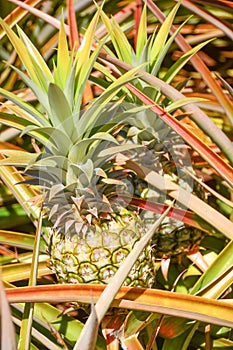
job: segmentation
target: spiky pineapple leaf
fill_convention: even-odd
[[[89,61],[90,54],[93,43],[93,41],[95,34],[96,27],[98,23],[100,13],[100,9],[99,8],[96,12],[89,25],[84,36],[83,41],[77,52],[78,57],[76,69],[77,85],[77,90],[75,91],[80,91],[80,88],[87,79],[89,74],[88,75],[87,64]]]
[[[73,130],[75,127],[73,123],[72,112],[68,102],[62,90],[56,84],[50,83],[48,91],[49,104],[51,109],[51,112],[49,116],[51,122],[53,127],[56,128],[60,129],[65,132],[69,139],[72,136]]]
[[[13,66],[11,66],[14,71],[20,76],[25,83],[32,91],[40,103],[41,105],[47,113],[47,115],[50,111],[49,103],[48,100],[48,96],[47,92],[41,90],[35,82],[30,79],[27,75],[17,68]],[[45,121],[47,122],[47,118],[43,115]],[[27,104],[30,106],[30,105],[28,102]]]
[[[121,76],[115,81],[100,95],[98,99],[95,100],[90,108],[86,110],[82,117],[80,121],[79,129],[82,131],[82,135],[85,135],[85,137],[89,137],[91,131],[96,124],[103,110],[107,104],[109,102],[113,99],[121,88],[127,83],[132,80],[136,78],[137,71],[145,64],[136,67]]]
[[[208,44],[208,43],[212,41],[212,39],[211,39],[201,43],[187,52],[174,63],[169,69],[163,79],[165,81],[168,83],[170,83],[180,70],[197,52],[201,50],[201,48]]]
[[[147,41],[147,7],[145,3],[141,14],[140,21],[138,31],[137,41],[136,50],[136,58],[139,60]]]
[[[168,51],[175,39],[178,34],[181,30],[184,25],[188,22],[189,18],[183,22],[171,36],[167,41],[164,46],[161,50],[156,60],[150,62],[150,73],[153,75],[157,76],[161,67],[161,65]],[[153,40],[151,40],[152,42],[153,45]],[[149,51],[150,53],[150,50]]]
[[[34,64],[33,59],[24,43],[22,41],[10,28],[2,19],[0,19],[0,23],[18,54],[29,75],[34,82],[43,90],[44,88],[44,82],[41,82],[40,79],[41,72],[37,65],[34,66]]]
[[[23,99],[15,94],[1,88],[0,89],[0,94],[11,101],[17,106],[24,111],[27,112],[27,119],[25,113],[23,117],[36,124],[39,126],[48,126],[49,124],[45,117],[37,110],[31,105],[23,100]],[[12,106],[7,104],[2,105],[8,109],[11,109]],[[18,109],[19,113],[21,112]],[[10,116],[9,114],[9,118],[10,120]]]
[[[35,70],[37,66],[37,68],[36,72],[40,74],[39,75],[42,86],[44,86],[45,90],[46,91],[48,84],[48,82],[53,82],[54,79],[52,74],[44,59],[28,37],[20,27],[18,27],[18,32],[22,41],[25,45],[30,55],[33,60]],[[23,60],[22,63],[24,63]]]
[[[141,148],[145,147],[143,145],[129,144],[124,144],[126,145],[122,145],[111,147],[110,147],[107,149],[102,150],[99,154],[99,156],[100,158],[108,156],[110,156],[126,151],[137,148]]]
[[[82,159],[85,159],[85,157],[89,157],[90,151],[94,148],[96,148],[98,143],[100,143],[96,141],[106,141],[112,143],[118,144],[117,140],[112,136],[109,134],[103,132],[95,133],[92,137],[80,140],[71,147],[68,157],[70,161],[74,163],[78,163],[82,161]],[[91,149],[89,148],[91,145]]]
[[[42,128],[37,128],[29,133],[41,136],[39,135],[44,135],[47,137],[46,142],[42,142],[45,147],[50,147],[52,144],[54,148],[55,147],[54,153],[56,150],[57,154],[64,155],[66,155],[72,143],[72,142],[68,136],[61,130],[60,131],[58,127],[46,127]]]
[[[66,83],[70,70],[72,61],[71,60],[71,54],[70,56],[67,40],[64,24],[64,20],[62,18],[60,26],[58,43],[57,58],[57,64],[54,69],[54,80],[57,85],[63,90],[65,87]]]
[[[204,102],[208,100],[204,98],[194,98],[196,97],[190,98],[192,97],[188,98],[186,97],[180,100],[175,101],[171,103],[167,106],[166,105],[165,110],[169,113],[171,113],[180,108],[181,108],[187,104],[191,103]]]
[[[159,31],[156,36],[150,51],[150,62],[153,67],[154,63],[157,59],[164,48],[170,29],[175,17],[176,13],[178,10],[180,6],[181,1],[179,1],[173,8],[161,26],[161,27]]]
[[[125,34],[117,22],[114,18],[114,17],[110,20],[107,16],[102,10],[101,12],[101,16],[103,23],[104,23],[111,38],[111,40],[117,53],[118,57],[120,57],[123,61],[127,63],[131,63],[132,61],[132,53],[133,51],[131,46],[129,43],[127,38]]]
[[[1,153],[8,157],[0,160],[0,165],[11,165],[15,166],[24,167],[31,163],[34,163],[38,156],[38,154],[35,154],[23,151],[15,150],[1,150]]]

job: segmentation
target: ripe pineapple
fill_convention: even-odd
[[[54,73],[51,72],[37,50],[23,32],[19,30],[20,39],[3,21],[1,23],[12,43],[15,47],[27,71],[29,77],[19,70],[14,68],[32,90],[40,104],[38,109],[12,94],[0,88],[0,93],[14,104],[5,104],[12,114],[2,114],[5,124],[14,126],[36,139],[43,146],[40,154],[28,154],[19,160],[21,153],[4,151],[7,158],[4,163],[25,167],[26,183],[40,186],[45,194],[44,207],[44,217],[51,226],[51,235],[48,239],[48,249],[51,259],[51,267],[56,274],[60,283],[108,283],[121,263],[147,229],[136,211],[126,207],[108,195],[114,193],[116,184],[124,185],[120,178],[114,179],[109,175],[114,167],[113,155],[133,146],[127,145],[122,147],[111,134],[119,122],[117,102],[110,103],[122,86],[132,78],[136,70],[127,73],[116,81],[98,98],[86,110],[82,111],[82,93],[101,46],[99,45],[91,52],[92,41],[99,14],[98,11],[87,29],[82,45],[77,53],[69,53],[63,24],[61,27],[57,55],[57,65],[54,64]],[[150,244],[142,253],[124,284],[151,287],[155,279],[155,266],[152,246]],[[107,147],[113,150],[110,156],[102,153]]]

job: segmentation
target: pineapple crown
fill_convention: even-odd
[[[3,108],[11,113],[1,113],[1,120],[4,124],[13,126],[22,131],[21,135],[28,134],[44,146],[43,151],[38,154],[7,150],[2,152],[8,157],[2,161],[1,165],[8,164],[26,168],[26,173],[38,179],[33,182],[48,187],[55,186],[54,192],[67,188],[73,190],[78,187],[82,190],[89,186],[92,181],[96,182],[96,177],[108,178],[102,166],[117,153],[136,146],[129,145],[121,146],[112,134],[114,130],[126,117],[122,104],[124,97],[117,100],[116,95],[125,84],[135,78],[135,74],[140,67],[133,69],[114,81],[99,97],[93,100],[87,108],[83,108],[82,103],[83,94],[86,84],[104,42],[97,43],[93,49],[94,34],[101,10],[99,9],[88,26],[81,45],[77,52],[70,52],[63,22],[60,27],[56,62],[53,63],[53,71],[50,70],[43,58],[30,40],[20,28],[18,28],[19,37],[1,20],[1,24],[15,48],[25,68],[27,74],[15,67],[13,68],[32,91],[39,103],[39,108],[36,108],[18,96],[1,88],[0,94],[13,103],[3,103]]]

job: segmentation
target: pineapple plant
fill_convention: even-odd
[[[188,147],[180,136],[153,112],[149,108],[141,110],[137,107],[135,115],[127,117],[127,123],[121,131],[121,143],[140,145],[144,147],[134,150],[130,150],[128,154],[130,159],[161,174],[167,179],[176,183],[182,188],[204,200],[206,196],[203,188],[189,176],[195,173]],[[159,31],[148,37],[145,29],[147,25],[147,8],[145,4],[141,15],[138,30],[137,44],[132,48],[130,41],[114,18],[110,19],[102,12],[102,19],[107,29],[113,45],[114,53],[108,47],[104,48],[112,55],[115,55],[124,62],[136,66],[141,64],[146,72],[159,77],[169,84],[191,57],[207,43],[203,42],[182,56],[164,75],[162,67],[163,60],[171,45],[185,22],[168,38],[169,31],[181,3],[177,3],[174,7],[161,26]],[[154,234],[153,244],[157,258],[170,258],[190,251],[197,248],[205,234],[202,230],[186,225],[181,221],[168,216]],[[174,113],[186,103],[195,102],[195,98],[191,100],[173,102],[159,91],[143,81],[137,81],[135,86],[168,112]],[[161,192],[141,179],[132,177],[133,196],[160,203],[172,204],[166,192]],[[158,219],[159,214],[143,209],[140,214],[148,229]],[[126,101],[133,106],[142,106],[142,102],[135,96],[128,94]],[[176,207],[183,208],[176,202]],[[181,85],[178,89],[185,87]]]
[[[93,101],[87,108],[83,108],[82,95],[87,81],[94,66],[101,70],[101,65],[96,61],[103,42],[92,48],[92,42],[100,11],[107,28],[110,26],[103,12],[99,9],[88,27],[81,46],[77,52],[69,52],[63,23],[60,30],[56,64],[51,72],[44,60],[25,34],[19,29],[19,37],[10,30],[6,24],[2,22],[3,27],[15,48],[27,71],[28,75],[16,68],[14,69],[32,90],[39,104],[37,109],[20,98],[0,88],[0,94],[13,103],[2,104],[11,113],[1,113],[1,121],[7,125],[16,127],[39,142],[41,150],[37,153],[25,153],[7,150],[3,152],[6,157],[1,163],[25,168],[25,183],[40,186],[44,194],[43,208],[46,225],[50,226],[50,233],[46,240],[50,257],[50,265],[60,283],[108,283],[135,244],[147,231],[159,215],[146,211],[139,213],[138,209],[128,205],[117,196],[117,192],[148,199],[155,197],[157,201],[170,203],[163,193],[159,195],[143,181],[130,176],[126,169],[122,169],[115,160],[115,155],[125,152],[140,164],[148,158],[152,169],[158,170],[158,166],[173,181],[178,182],[192,193],[192,181],[188,175],[180,180],[180,174],[172,159],[177,155],[177,145],[182,139],[166,125],[155,117],[153,113],[141,106],[135,115],[134,104],[140,101],[131,101],[126,93],[126,104],[121,93],[117,95],[125,84],[133,79],[140,66],[133,69],[117,79],[110,77],[113,81],[100,96]],[[189,252],[192,247],[200,242],[202,235],[199,230],[186,226],[180,221],[168,217],[155,234],[153,240],[143,252],[125,282],[126,285],[135,286],[152,287],[155,281],[156,259]],[[144,52],[149,47],[147,56],[151,58],[156,45],[156,39],[149,44],[145,42]],[[128,193],[128,180],[132,181],[135,190]],[[166,20],[171,23],[178,5]],[[119,138],[119,132],[126,131],[126,137]],[[155,73],[155,60],[149,71]],[[145,11],[140,23],[144,22],[146,17]],[[161,96],[158,91],[155,100]],[[172,41],[170,39],[167,50]],[[109,148],[111,152],[104,152]],[[124,177],[128,175],[126,183]]]
[[[50,228],[50,234],[46,238],[52,268],[60,283],[108,283],[122,262],[145,232],[146,228],[137,211],[127,207],[108,194],[114,193],[116,184],[124,188],[124,183],[120,177],[114,179],[111,175],[115,167],[113,158],[115,154],[131,148],[136,145],[120,145],[112,134],[122,118],[118,112],[119,103],[117,99],[110,103],[124,84],[134,77],[137,69],[127,73],[114,83],[84,110],[82,104],[82,94],[86,83],[102,44],[92,48],[92,41],[99,15],[98,10],[87,29],[82,44],[77,52],[69,52],[64,26],[61,23],[57,55],[57,64],[54,63],[52,74],[42,57],[24,33],[19,29],[19,37],[3,22],[1,23],[26,68],[28,75],[14,67],[14,69],[31,89],[39,103],[38,109],[11,93],[1,88],[0,94],[12,102],[2,104],[9,113],[1,113],[1,121],[7,125],[13,125],[36,140],[40,144],[36,145],[37,153],[16,152],[8,150],[2,151],[6,157],[0,165],[11,164],[25,169],[25,184],[40,186],[43,193],[43,210],[44,220]],[[152,287],[155,279],[155,270],[153,249],[150,244],[143,252],[124,284]],[[112,156],[103,154],[105,148],[113,148]]]

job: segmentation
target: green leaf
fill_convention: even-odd
[[[47,126],[50,124],[49,123],[43,115],[43,114],[38,111],[31,105],[15,94],[1,88],[0,89],[0,95],[4,96],[6,98],[11,101],[17,106],[27,113],[27,117],[24,113],[24,118],[31,121],[31,122],[36,124],[39,126]],[[11,109],[11,105],[3,104],[6,108]]]
[[[214,39],[210,39],[200,44],[193,48],[189,51],[182,55],[183,56],[179,58],[167,72],[163,79],[165,81],[169,84],[178,73],[180,70],[192,57],[194,55],[199,51],[200,51],[202,47],[203,47],[213,40]]]
[[[36,133],[40,135],[45,135],[48,137],[44,143],[43,141],[43,143],[45,147],[49,147],[52,145],[57,149],[53,152],[57,151],[58,156],[59,154],[64,156],[67,154],[70,147],[72,143],[70,139],[63,131],[58,128],[52,127],[45,127],[43,128],[38,128],[36,129]],[[33,131],[29,133],[33,134]]]
[[[104,23],[111,38],[111,40],[117,53],[118,57],[120,57],[124,62],[128,63],[132,63],[132,55],[133,51],[131,46],[125,34],[115,19],[113,18],[110,20],[103,11],[102,13],[101,11],[101,17]]]
[[[80,111],[80,107],[82,102],[82,97],[84,90],[86,86],[86,83],[90,75],[91,70],[92,70],[100,51],[103,45],[102,41],[95,49],[90,56],[90,58],[86,60],[85,65],[84,63],[85,68],[80,71],[76,80],[75,91],[74,102],[74,106],[73,110],[74,114],[75,114],[79,115]],[[79,62],[79,56],[76,56],[77,60],[77,66]]]
[[[157,59],[164,48],[165,44],[166,41],[169,34],[170,29],[175,17],[176,13],[180,6],[181,1],[179,1],[174,7],[161,26],[161,27],[154,41],[150,51],[150,62],[153,67],[154,63]]]
[[[137,72],[141,67],[143,65],[134,68],[121,76],[108,87],[93,103],[89,109],[87,109],[80,120],[79,130],[81,130],[85,137],[89,137],[91,131],[96,123],[97,124],[98,119],[101,115],[101,113],[106,106],[108,102],[110,102],[120,89],[126,84],[130,81],[134,79]]]
[[[63,90],[65,87],[66,83],[71,67],[71,62],[72,64],[71,58],[68,47],[67,39],[64,25],[64,21],[62,17],[60,28],[58,41],[57,60],[57,66],[55,70],[54,71],[54,80],[57,85]]]
[[[40,89],[28,76],[18,69],[16,67],[12,66],[12,67],[22,79],[25,83],[34,93],[34,94],[40,103],[42,107],[43,107],[47,114],[49,114],[50,110],[47,91],[46,92]],[[48,124],[48,119],[42,113],[42,117],[43,117],[45,121],[45,126],[47,122]],[[28,106],[31,106],[29,105],[31,104],[27,103]]]
[[[68,102],[62,90],[56,85],[52,83],[49,86],[48,96],[49,98],[49,102],[51,110],[51,114],[49,116],[50,119],[54,128],[58,128],[66,133],[69,138],[72,134],[74,127],[72,116],[72,112]]]
[[[189,18],[183,22],[172,35],[167,41],[163,48],[160,52],[156,60],[150,62],[150,73],[155,76],[157,76],[160,70],[161,66],[162,63],[168,51],[175,39],[177,35],[185,24],[188,22]],[[153,41],[152,39],[152,43],[153,45]]]
[[[171,103],[167,106],[166,105],[165,109],[168,113],[172,113],[174,111],[180,108],[181,108],[187,104],[191,103],[202,102],[207,101],[207,99],[197,97],[189,98],[186,97],[180,100],[175,101]]]
[[[2,19],[0,19],[0,23],[5,31],[13,46],[21,60],[27,71],[32,80],[40,87],[43,89],[44,87],[41,83],[40,78],[38,78],[37,74],[37,70],[34,66],[32,58],[28,51],[27,47],[25,46],[23,42],[10,28]],[[39,76],[42,73],[40,72]]]
[[[99,157],[102,158],[102,157],[111,156],[116,154],[119,153],[133,149],[138,148],[143,148],[143,146],[142,145],[130,144],[124,144],[126,145],[121,145],[113,147],[109,147],[109,148],[104,150],[99,153]]]
[[[77,91],[81,90],[80,89],[80,86],[86,81],[87,77],[87,73],[88,69],[86,68],[89,61],[90,54],[92,45],[93,45],[93,41],[95,34],[96,27],[98,23],[100,10],[97,10],[88,27],[84,36],[83,41],[77,53],[77,57],[76,76],[78,80],[77,87]]]
[[[13,150],[1,150],[1,153],[8,157],[7,158],[1,159],[0,162],[0,166],[3,165],[11,165],[15,166],[24,167],[28,165],[29,163],[33,162],[37,159],[38,155],[38,154],[31,153],[23,151]]]
[[[33,61],[36,72],[40,78],[41,84],[41,88],[43,85],[44,89],[41,90],[47,91],[48,84],[49,82],[53,82],[53,76],[50,70],[45,61],[37,49],[26,35],[23,30],[19,27],[18,26],[18,30],[20,37],[24,43],[27,48],[30,55]]]
[[[68,157],[70,161],[74,163],[78,163],[82,162],[85,158],[85,157],[89,157],[92,149],[97,147],[98,142],[95,141],[107,141],[112,143],[119,144],[118,143],[114,137],[109,134],[102,132],[100,132],[95,134],[92,137],[84,139],[80,141],[79,141],[71,147]]]
[[[221,252],[216,259],[207,270],[198,280],[191,290],[191,294],[195,294],[200,295],[208,293],[209,297],[211,292],[216,294],[217,292],[221,295],[224,291],[220,289],[218,291],[214,289],[215,288],[209,290],[208,286],[213,282],[214,283],[222,276],[220,275],[224,275],[227,270],[233,266],[233,257],[232,253],[233,247],[233,241],[232,241],[228,243],[228,244]],[[221,284],[220,287],[221,289]]]
[[[143,50],[146,44],[147,40],[147,6],[145,3],[143,10],[141,14],[140,22],[138,30],[137,44],[136,47],[136,56],[138,60],[139,60]]]

